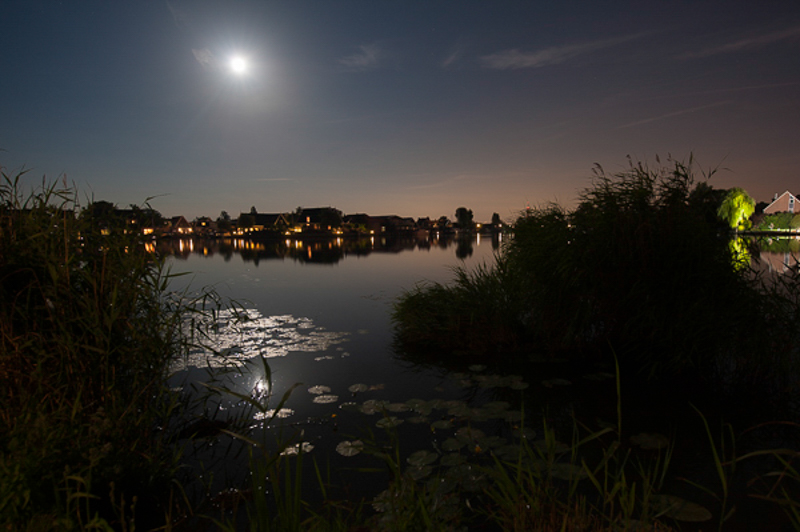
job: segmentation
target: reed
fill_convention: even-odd
[[[141,234],[111,223],[103,225],[79,205],[76,190],[65,183],[44,184],[24,193],[22,172],[12,176],[3,171],[0,187],[0,389],[3,407],[0,414],[0,527],[14,528],[28,522],[39,522],[43,529],[133,528],[134,520],[145,526],[163,523],[166,515],[177,516],[182,510],[167,506],[181,454],[162,430],[182,407],[165,385],[170,362],[188,342],[181,326],[183,301],[166,293],[170,275],[163,261],[145,251]]]

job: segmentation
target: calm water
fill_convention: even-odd
[[[480,237],[470,242],[436,241],[373,242],[355,249],[342,247],[336,242],[263,244],[235,241],[225,243],[194,241],[174,242],[173,272],[191,272],[175,281],[174,288],[213,286],[221,296],[237,301],[248,310],[249,321],[233,326],[223,313],[222,332],[214,346],[230,355],[224,359],[199,350],[177,367],[173,385],[202,393],[201,381],[209,381],[212,370],[219,374],[222,365],[233,369],[221,383],[239,395],[267,400],[273,409],[285,392],[296,385],[278,418],[263,432],[263,414],[251,413],[250,425],[256,429],[255,436],[278,448],[278,440],[302,441],[313,448],[313,456],[335,465],[352,464],[335,452],[340,442],[367,438],[369,430],[380,432],[381,413],[370,416],[346,407],[360,406],[371,399],[395,404],[413,399],[469,400],[475,406],[495,399],[481,389],[467,388],[441,371],[417,368],[398,360],[393,353],[390,313],[397,296],[421,282],[449,282],[453,266],[471,267],[492,262],[499,241]],[[217,463],[218,476],[240,477],[246,469],[235,445],[223,437],[206,441],[196,452],[198,462]],[[404,454],[431,446],[430,418],[424,421],[412,412],[396,413],[408,422],[398,429]],[[210,400],[203,414],[206,418],[222,420],[239,415],[244,403],[233,395],[222,401]],[[266,378],[260,356],[268,362],[271,378]],[[360,384],[363,391],[353,392],[348,388]],[[441,441],[452,435],[452,431],[441,433]]]

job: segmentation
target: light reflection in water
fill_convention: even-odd
[[[174,362],[172,368],[173,372],[182,371],[192,367],[203,368],[207,367],[211,368],[243,366],[249,361],[257,357],[270,358],[285,356],[292,352],[323,352],[333,346],[346,341],[349,333],[328,331],[316,326],[311,319],[303,317],[299,318],[290,315],[272,316],[264,316],[256,309],[247,309],[237,312],[225,310],[218,313],[214,322],[210,317],[200,326],[214,333],[209,336],[208,346],[192,350],[185,358]]]

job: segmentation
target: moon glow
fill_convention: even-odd
[[[246,59],[241,56],[233,56],[229,62],[229,66],[232,72],[237,75],[244,75],[247,71],[248,67]]]

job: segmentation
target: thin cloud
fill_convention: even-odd
[[[790,28],[739,40],[719,46],[707,48],[698,52],[689,53],[682,56],[685,58],[700,58],[723,54],[736,52],[764,47],[778,42],[800,37],[800,25]]]
[[[355,54],[339,59],[339,63],[344,66],[347,70],[356,71],[361,71],[373,69],[379,66],[382,53],[380,48],[376,44],[360,45],[359,52]]]
[[[463,55],[464,50],[463,46],[459,44],[453,47],[448,55],[444,59],[441,63],[441,67],[446,69],[454,67],[460,62]]]
[[[194,49],[193,47],[192,51],[196,60],[199,62],[202,67],[207,69],[215,67],[217,65],[217,61],[215,57],[211,51],[206,48],[202,49]]]
[[[641,120],[618,126],[615,130],[624,129],[646,124],[661,120],[695,112],[724,105],[730,104],[732,101],[722,101],[707,105],[690,108],[661,115]]]
[[[182,30],[187,28],[189,24],[189,18],[186,12],[179,7],[177,7],[171,2],[167,0],[166,4],[169,11],[177,28]]]
[[[293,179],[287,178],[256,178],[255,181],[262,182],[273,182],[286,181],[290,181]]]
[[[532,68],[538,68],[550,65],[562,63],[575,57],[588,54],[640,38],[643,34],[639,33],[631,35],[579,44],[568,45],[553,47],[531,52],[526,52],[515,49],[508,50],[480,57],[479,60],[485,68],[501,70]]]

